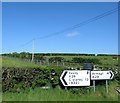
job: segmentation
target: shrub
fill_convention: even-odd
[[[49,68],[51,67],[41,68],[23,68],[25,69],[21,68],[6,68],[2,67],[2,86],[3,92],[8,91],[15,92],[15,91],[17,92],[25,89],[31,87],[31,88],[40,87],[48,85],[52,84],[50,85],[53,87],[57,87],[55,86],[59,85],[59,78],[64,68],[58,67],[53,67]],[[54,70],[55,74],[54,75],[50,72],[53,70]],[[53,80],[50,79],[53,78]]]

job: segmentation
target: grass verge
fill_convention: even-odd
[[[48,90],[44,90],[40,88],[36,88],[33,90],[34,89],[29,89],[29,91],[17,93],[13,93],[7,92],[3,93],[3,101],[118,101],[118,96],[115,90],[114,89],[117,84],[114,82],[110,82],[109,85],[109,94],[110,95],[106,96],[105,87],[105,85],[100,86],[96,86],[96,91],[94,94],[93,89],[92,87],[90,91],[91,92],[81,95],[73,93],[72,93],[68,90],[63,90],[59,88],[55,88],[55,89],[52,88]]]

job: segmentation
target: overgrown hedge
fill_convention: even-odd
[[[50,67],[42,68],[6,68],[2,67],[2,88],[3,92],[8,91],[15,92],[19,92],[26,89],[27,88],[31,87],[32,88],[45,86],[49,86],[47,85],[54,87],[58,85],[59,85],[59,78],[64,68],[56,67],[48,68]]]
[[[34,89],[35,87],[50,86],[54,88],[57,86],[60,86],[64,88],[61,82],[60,81],[60,76],[64,69],[68,69],[70,68],[66,68],[55,66],[51,66],[53,67],[37,68],[14,68],[12,67],[8,68],[2,67],[2,90],[3,92],[7,91],[12,92],[20,92],[25,90],[29,88],[33,88]],[[120,72],[118,71],[119,73],[115,74],[114,78],[118,80],[120,82]],[[80,89],[71,88],[70,91],[75,92]],[[81,89],[80,90],[84,91],[84,89]]]

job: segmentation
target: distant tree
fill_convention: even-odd
[[[51,57],[50,59],[49,57],[49,62],[61,62],[65,60],[63,57]]]
[[[95,64],[99,63],[99,60],[95,58],[80,58],[74,57],[76,58],[72,58],[72,62],[79,63],[88,63],[86,62],[91,63],[95,63]]]
[[[45,61],[45,57],[38,54],[35,54],[34,57],[35,60],[38,60]]]
[[[23,52],[19,53],[15,53],[13,54],[17,56],[16,57],[26,59],[31,59],[32,55],[31,53],[27,52]],[[16,56],[12,56],[14,57]]]
[[[12,57],[19,57],[19,53],[15,52],[13,52],[12,55]]]
[[[83,63],[84,61],[84,59],[83,58],[79,58],[75,57],[76,58],[72,58],[72,62],[79,63]]]

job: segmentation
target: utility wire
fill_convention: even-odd
[[[32,39],[30,40],[24,44],[21,45],[16,48],[20,47],[23,47],[29,44],[34,40]]]
[[[13,49],[21,48],[31,43],[33,39],[31,40],[30,40],[23,44],[12,48]],[[11,50],[9,49],[7,47],[7,51],[8,50]],[[1,51],[5,50],[6,50],[6,49],[2,48],[4,49]]]
[[[78,28],[87,24],[95,21],[104,17],[112,14],[118,11],[118,8],[114,8],[116,9],[113,9],[104,13],[101,14],[97,16],[90,19],[84,21],[78,24],[72,26],[61,31],[47,35],[36,38],[37,39],[43,39],[51,37],[57,35],[64,33],[64,32]]]
[[[118,11],[120,9],[117,8],[110,10],[106,12],[94,17],[89,19],[77,24],[65,29],[61,30],[62,31],[57,32],[47,35],[36,38],[35,37],[34,40],[40,39],[43,39],[51,37],[62,34],[63,33],[67,31],[72,30],[78,28],[87,24],[95,21],[99,19],[104,18],[104,17],[112,14]],[[32,43],[33,39],[32,40],[30,40],[24,44],[21,45],[13,48],[17,49],[15,48],[20,48],[25,46],[31,43]]]

